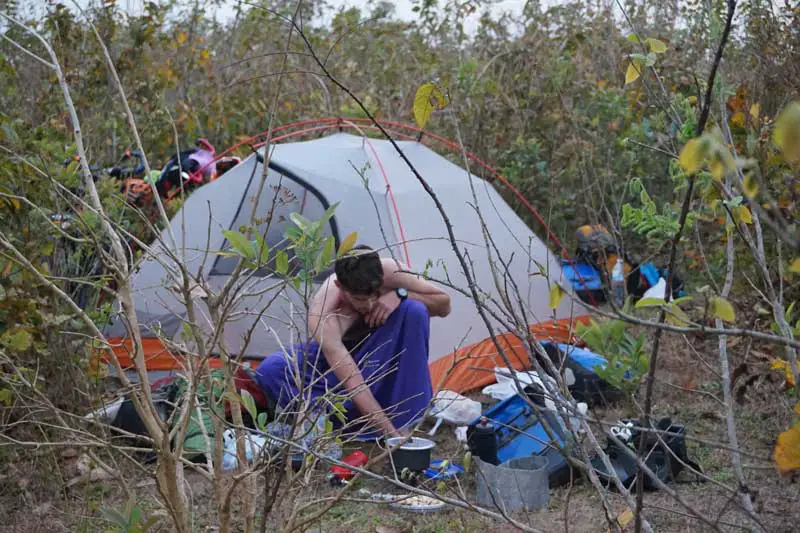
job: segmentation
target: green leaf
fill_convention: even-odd
[[[268,416],[266,412],[262,412],[260,413],[259,413],[256,420],[257,426],[260,431],[265,431],[266,426],[268,422],[267,416]]]
[[[789,272],[794,273],[800,274],[800,257],[793,259],[788,268]]]
[[[318,257],[315,266],[318,272],[322,271],[332,260],[335,248],[335,241],[332,236],[328,236],[325,240],[322,251]]]
[[[462,459],[462,466],[464,469],[465,473],[469,473],[471,466],[472,460],[472,456],[471,452],[467,451],[464,455]]]
[[[434,83],[425,83],[418,88],[415,95],[413,106],[413,113],[418,126],[424,129],[434,109],[442,109],[446,107],[447,103],[440,89]]]
[[[645,66],[650,67],[651,67],[656,64],[657,56],[652,52],[651,52],[647,54],[645,61]]]
[[[669,323],[673,325],[680,326],[688,326],[690,319],[686,312],[676,305],[675,302],[670,302],[667,306],[668,312],[664,319]]]
[[[264,264],[268,263],[269,257],[269,247],[261,234],[256,235],[257,247],[256,251],[258,256],[259,263]]]
[[[257,416],[257,411],[254,399],[250,392],[245,389],[241,389],[241,397],[242,403],[244,407],[250,416],[252,420],[256,420]]]
[[[32,344],[32,336],[28,331],[22,330],[18,330],[13,333],[8,333],[4,334],[2,339],[8,348],[11,350],[19,352],[29,349]]]
[[[660,306],[665,304],[665,300],[657,298],[642,298],[636,303],[635,307],[638,308],[647,307]]]
[[[735,312],[733,307],[728,300],[721,297],[713,297],[710,301],[712,314],[716,317],[728,322],[735,322]]]
[[[551,309],[556,309],[559,305],[565,293],[563,289],[556,283],[553,283],[550,289],[548,307]]]
[[[311,225],[311,221],[302,215],[298,212],[294,212],[289,215],[290,220],[303,232],[307,231],[310,225]]]
[[[651,51],[658,54],[666,52],[667,48],[666,44],[658,39],[653,38],[649,38],[645,40],[649,46]]]
[[[742,196],[737,196],[733,198],[727,201],[727,202],[730,207],[737,207],[741,205],[743,200]]]
[[[13,400],[13,391],[9,388],[2,388],[0,391],[0,404],[10,406]]]
[[[287,253],[283,250],[279,250],[276,254],[276,269],[277,273],[283,276],[288,273],[288,257]]]
[[[336,202],[330,205],[318,222],[319,226],[317,231],[324,229],[325,225],[327,225],[330,220],[334,215],[336,210],[341,202]]]
[[[641,42],[637,35],[635,34],[630,34],[627,36],[627,40],[632,43],[636,44]]]
[[[241,255],[252,259],[255,258],[255,252],[252,244],[243,233],[233,230],[223,230],[223,235],[230,243],[233,249],[237,251]]]
[[[352,232],[344,239],[340,245],[337,255],[340,257],[342,257],[354,247],[358,237],[358,232]]]

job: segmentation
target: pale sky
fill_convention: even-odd
[[[496,15],[507,11],[517,14],[521,12],[527,0],[488,0],[492,4],[491,12]],[[395,0],[395,17],[404,20],[412,20],[418,16],[412,10],[413,4],[411,0]],[[52,0],[29,0],[22,3],[25,9],[32,13],[40,13],[53,5]],[[117,0],[117,4],[124,7],[130,13],[136,15],[142,13],[146,0]],[[233,16],[236,0],[223,0],[222,5],[215,14],[219,20],[223,21]],[[353,7],[368,8],[370,0],[327,0],[335,9],[339,7]],[[466,19],[465,29],[469,32],[475,28],[482,12],[477,10]],[[78,4],[84,6],[96,4],[103,0],[77,0]],[[61,0],[67,7],[73,7],[73,0]],[[558,0],[549,0],[542,3],[546,4]],[[439,3],[444,4],[446,0],[443,0]]]

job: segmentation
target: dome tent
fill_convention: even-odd
[[[217,254],[229,248],[222,231],[249,224],[255,204],[260,233],[264,233],[272,254],[284,244],[284,232],[291,213],[298,212],[310,220],[318,220],[330,205],[339,204],[324,231],[334,237],[337,246],[350,232],[358,232],[358,243],[381,249],[389,245],[395,257],[410,269],[467,289],[466,277],[448,239],[446,226],[434,202],[390,142],[341,132],[312,140],[270,144],[269,171],[259,201],[254,203],[263,170],[263,148],[247,157],[220,178],[197,189],[174,216],[170,225],[180,246],[185,246],[187,271],[200,275],[214,292],[222,288],[235,268],[236,258]],[[460,251],[469,259],[471,272],[481,290],[499,300],[475,204],[475,198],[497,249],[492,258],[510,261],[506,269],[518,286],[534,335],[544,340],[567,341],[574,321],[585,318],[589,312],[577,298],[564,297],[555,311],[548,307],[549,290],[554,281],[571,292],[558,258],[512,210],[490,183],[472,174],[416,140],[395,142],[431,187],[449,217]],[[446,318],[432,318],[429,365],[434,388],[465,392],[494,381],[493,367],[504,365],[471,298],[444,286],[452,298],[452,313]],[[276,299],[273,274],[265,270],[254,276],[249,295],[237,301],[236,318],[226,324],[224,338],[228,350],[255,366],[260,359],[293,341],[286,325],[303,321],[302,302],[294,291],[286,290]],[[138,264],[132,277],[135,303],[144,342],[148,370],[161,371],[181,368],[180,357],[170,354],[158,336],[180,343],[186,309],[168,285],[164,264],[151,256]],[[105,331],[124,367],[132,365],[125,341],[125,325],[118,319]],[[530,365],[516,338],[499,323],[491,321],[502,342],[510,351],[517,369]],[[194,301],[201,316],[207,316],[201,299]],[[169,242],[166,230],[162,234],[162,242]]]

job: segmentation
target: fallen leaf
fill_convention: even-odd
[[[793,427],[788,430],[781,433],[778,438],[774,451],[774,460],[779,470],[782,474],[786,474],[796,470],[800,470],[800,422],[796,422]]]
[[[781,359],[775,359],[772,363],[771,368],[775,370],[782,370],[788,384],[790,386],[794,387],[795,385],[794,377],[791,368],[791,366],[788,362]]]

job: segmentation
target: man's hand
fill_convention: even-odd
[[[390,291],[379,298],[373,306],[369,313],[364,318],[365,322],[370,328],[374,328],[383,325],[391,314],[399,307],[401,300],[395,291]]]

